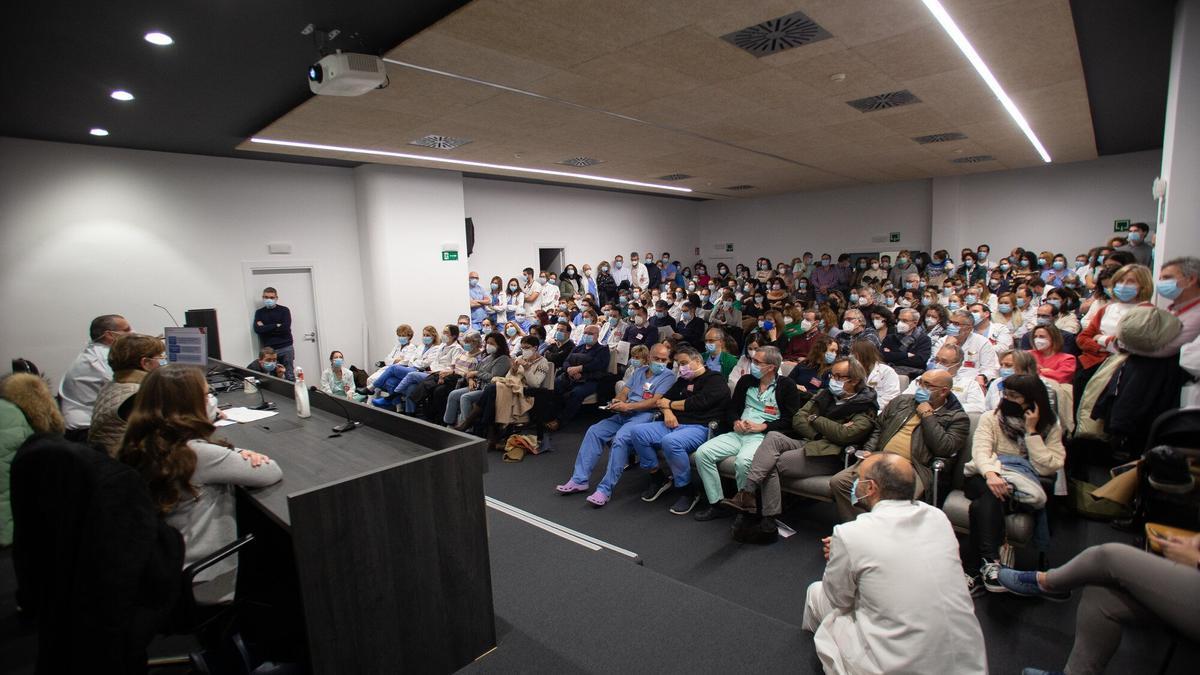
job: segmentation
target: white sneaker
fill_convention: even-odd
[[[998,593],[1004,593],[1009,591],[1000,583],[999,578],[1000,565],[996,562],[984,562],[981,567],[980,572],[984,588],[989,592]]]

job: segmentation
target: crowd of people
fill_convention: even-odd
[[[787,261],[756,260],[754,266],[682,262],[650,252],[554,270],[525,269],[519,278],[469,276],[469,310],[445,325],[397,326],[395,345],[370,372],[348,364],[341,350],[332,352],[318,384],[327,393],[478,434],[503,449],[507,435],[533,424],[535,439],[571,423],[590,401],[602,406],[605,416],[585,430],[570,477],[554,488],[562,495],[583,494],[597,510],[609,503],[624,472],[636,464],[644,479],[641,500],[652,503],[670,492],[670,512],[703,521],[749,515],[771,525],[782,510],[783,481],[826,475],[840,522],[826,543],[826,576],[809,590],[805,627],[816,632],[818,652],[829,670],[987,670],[969,596],[999,591],[1041,596],[1083,584],[1113,585],[1090,564],[1088,574],[1058,572],[1036,577],[1000,566],[1007,513],[1044,509],[1050,483],[1076,456],[1073,442],[1098,439],[1112,456],[1140,455],[1155,415],[1200,401],[1200,258],[1180,257],[1166,261],[1154,279],[1149,227],[1135,223],[1128,236],[1074,255],[1018,248],[995,258],[986,244],[970,249],[862,257],[806,253]],[[58,430],[138,469],[163,517],[183,533],[190,562],[234,538],[231,485],[264,485],[281,479],[280,467],[262,454],[230,447],[213,437],[219,413],[200,370],[168,364],[161,339],[135,333],[123,317],[105,314],[92,322],[90,340],[61,381],[58,407],[38,377],[11,376],[0,383],[0,425],[17,426],[10,407],[24,412],[21,434]],[[262,348],[249,369],[275,377],[294,377],[290,313],[269,287],[252,322]],[[914,588],[932,592],[946,610],[913,615],[931,641],[954,630],[966,641],[951,654],[913,640],[882,658],[870,646],[894,633],[892,603],[909,613]],[[969,540],[962,559],[948,521],[933,499],[939,461],[947,463],[964,456],[962,486],[971,503]],[[1116,601],[1138,606],[1127,617],[1155,617],[1186,636],[1197,637],[1196,626],[1123,585]],[[229,597],[232,568],[216,566],[204,574],[205,596],[215,602]],[[1072,654],[1071,672],[1089,672],[1108,657],[1091,642]],[[1095,603],[1080,606],[1080,630],[1104,621],[1128,622]],[[1200,572],[1173,575],[1180,594],[1200,599]],[[1174,561],[1200,557],[1200,540],[1170,542]],[[722,479],[720,464],[733,457],[732,492]],[[959,568],[963,583],[943,584],[946,568]],[[1157,385],[1151,392],[1124,385],[1149,378]],[[913,541],[930,541],[927,555],[912,555]],[[19,442],[0,446],[6,468]],[[1155,295],[1171,302],[1166,310],[1150,303]],[[940,584],[920,582],[937,570]]]

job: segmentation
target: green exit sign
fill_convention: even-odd
[[[1121,220],[1114,220],[1113,232],[1128,232],[1129,230],[1131,221],[1127,219]]]
[[[889,242],[895,243],[900,241],[901,233],[899,232],[890,232],[889,237]]]
[[[458,251],[442,251],[442,261],[458,261],[459,257]]]

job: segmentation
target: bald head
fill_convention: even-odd
[[[864,460],[859,469],[860,480],[872,480],[877,487],[876,500],[912,500],[915,492],[915,473],[910,462],[901,456],[893,453],[876,453]]]
[[[946,388],[951,386],[953,378],[948,370],[932,370],[926,372],[921,376],[921,380],[929,387],[937,387]]]

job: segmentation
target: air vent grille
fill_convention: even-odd
[[[723,40],[757,57],[763,57],[830,38],[831,34],[802,12],[795,12],[785,16],[769,20],[722,36]]]
[[[439,135],[428,135],[421,138],[409,142],[409,145],[446,150],[453,149],[472,142],[471,139],[450,137]]]
[[[847,104],[865,113],[908,105],[921,102],[913,93],[907,90],[889,92],[850,101]]]
[[[742,184],[743,185],[739,185],[729,186],[722,189],[732,191],[739,191],[750,190],[755,188],[755,186]]]
[[[990,161],[994,161],[995,160],[994,156],[988,155],[976,155],[974,156],[968,156],[955,158],[949,161],[958,164],[972,164]]]
[[[967,138],[965,134],[958,132],[948,132],[911,138],[918,144],[927,144],[963,140]]]
[[[671,181],[675,181],[687,179],[694,177],[690,175],[682,173],[673,173],[658,177],[658,180]]]
[[[558,164],[571,166],[581,168],[592,166],[602,163],[603,161],[588,157],[572,157],[558,162]]]

